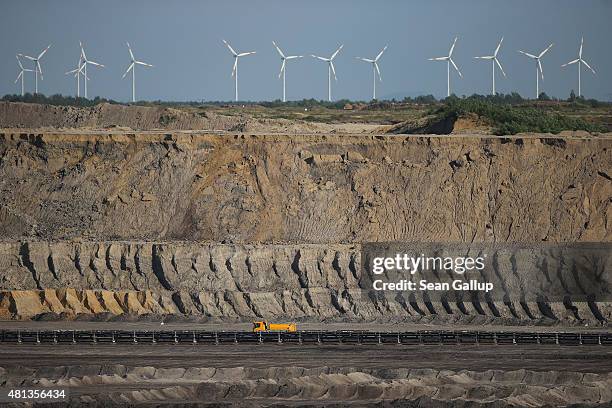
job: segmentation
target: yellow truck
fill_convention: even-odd
[[[271,323],[264,321],[257,321],[253,323],[253,333],[264,332],[276,331],[289,332],[297,332],[297,327],[295,323],[280,324],[276,323]]]

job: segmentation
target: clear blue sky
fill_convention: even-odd
[[[500,37],[506,36],[499,57],[508,75],[507,79],[497,78],[498,93],[515,91],[531,97],[535,91],[534,63],[516,51],[520,49],[535,53],[554,41],[555,46],[543,60],[545,79],[541,89],[553,96],[566,97],[577,84],[576,66],[562,69],[560,65],[576,57],[581,34],[585,37],[584,57],[598,72],[597,77],[584,71],[582,88],[584,96],[612,100],[612,56],[610,42],[612,35],[612,1],[606,0],[440,0],[426,1],[390,0],[313,0],[305,1],[275,0],[181,1],[143,0],[103,1],[81,0],[3,0],[0,9],[0,94],[17,93],[20,88],[13,82],[18,72],[15,53],[36,54],[49,43],[54,44],[43,60],[44,81],[39,84],[40,93],[75,93],[75,80],[63,74],[77,64],[79,39],[85,43],[88,57],[107,66],[103,69],[90,68],[89,94],[125,101],[130,99],[130,81],[120,79],[129,62],[126,40],[131,43],[137,58],[156,66],[137,71],[137,92],[139,99],[188,100],[232,100],[233,80],[230,76],[233,59],[220,40],[225,37],[238,51],[258,51],[240,62],[240,97],[247,100],[271,100],[280,98],[282,86],[277,76],[281,63],[270,41],[275,40],[287,53],[329,55],[342,43],[346,45],[335,62],[339,81],[333,84],[333,98],[368,99],[371,95],[371,70],[367,64],[354,60],[355,56],[373,57],[386,43],[390,46],[380,62],[384,82],[378,85],[379,97],[423,94],[446,95],[446,67],[444,63],[430,62],[426,58],[446,55],[454,35],[459,36],[454,58],[464,74],[464,79],[451,76],[452,90],[458,95],[490,92],[491,66],[472,57],[492,53]],[[325,98],[327,93],[327,69],[323,63],[310,57],[289,63],[287,71],[287,99]],[[34,79],[30,76],[26,85],[32,90]]]

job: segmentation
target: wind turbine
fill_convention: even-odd
[[[382,83],[382,79],[378,64],[377,63],[386,49],[387,49],[387,45],[385,45],[385,46],[374,59],[370,59],[361,57],[355,57],[358,59],[365,62],[370,63],[372,64],[373,74],[373,98],[371,99],[375,100],[376,98],[376,76],[378,73],[378,78]]]
[[[234,58],[234,62],[232,71],[232,75],[235,79],[235,101],[238,101],[238,59],[241,57],[257,53],[254,51],[239,53],[237,53],[230,45],[226,40],[222,40],[232,54]]]
[[[286,70],[286,61],[290,60],[295,59],[303,58],[303,56],[286,56],[274,41],[272,41],[273,44],[277,50],[281,58],[282,63],[279,75],[279,79],[280,78],[282,74],[283,88],[283,97],[282,102],[286,102],[285,74]]]
[[[88,99],[88,88],[87,84],[89,79],[87,75],[87,64],[97,66],[102,68],[105,66],[103,65],[98,63],[87,59],[84,49],[83,45],[80,41],[79,44],[81,51],[80,62],[83,69],[84,83],[84,97]]]
[[[582,58],[583,46],[583,38],[582,36],[579,49],[578,58],[567,63],[562,65],[562,67],[565,67],[573,64],[578,63],[578,97],[582,96],[581,95],[581,64],[584,64],[587,68],[593,72],[593,74],[596,74],[595,70]]]
[[[80,56],[78,61],[77,68],[76,68],[65,73],[67,75],[74,74],[74,75],[77,80],[77,90],[76,94],[77,98],[80,97],[80,75],[84,75],[84,65],[82,62],[82,56]],[[88,76],[86,80],[89,80]]]
[[[536,99],[540,98],[539,97],[539,80],[540,74],[543,81],[544,79],[543,71],[540,59],[547,53],[554,44],[552,43],[537,56],[523,51],[519,49],[519,52],[534,60],[536,63]]]
[[[452,64],[455,70],[456,70],[460,77],[463,77],[459,69],[453,60],[452,57],[453,52],[458,38],[456,36],[449,51],[448,56],[441,57],[429,58],[430,61],[447,61],[447,96],[450,96],[450,65]]]
[[[506,75],[501,64],[497,58],[497,55],[499,51],[503,41],[503,36],[498,44],[498,45],[493,54],[493,55],[489,56],[473,57],[477,59],[491,60],[492,64],[492,95],[496,95],[495,80],[495,65],[497,64],[505,78]]]
[[[25,69],[22,64],[20,58],[19,60],[19,56],[16,56],[17,61],[20,68],[20,71],[15,81],[16,84],[21,78],[21,94],[22,98],[24,96],[25,88],[24,82],[25,78],[25,72],[34,72],[33,70],[29,69]]]
[[[132,74],[132,102],[136,102],[135,91],[135,65],[140,65],[148,67],[153,67],[153,65],[140,61],[136,60],[133,53],[129,43],[126,42],[130,56],[131,61],[125,73],[123,74],[122,79],[126,77],[126,76],[131,70]]]
[[[22,54],[18,54],[18,57],[23,57],[32,61],[33,61],[34,66],[34,70],[32,70],[35,74],[35,94],[39,93],[38,92],[38,77],[39,73],[42,81],[43,80],[43,76],[42,69],[40,64],[40,60],[45,54],[51,46],[52,45],[48,45],[45,49],[42,50],[40,54],[36,57],[32,57],[27,55]]]
[[[320,60],[328,63],[328,101],[332,102],[331,101],[331,76],[333,72],[334,78],[337,82],[337,79],[335,69],[333,63],[334,58],[336,57],[343,47],[343,45],[339,45],[341,46],[332,54],[330,58],[326,58],[314,55],[311,54],[311,56]]]

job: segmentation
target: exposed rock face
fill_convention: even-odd
[[[409,321],[436,316],[443,320],[468,322],[479,316],[481,322],[490,321],[523,323],[549,319],[565,322],[603,322],[612,317],[612,308],[608,303],[552,302],[521,302],[520,290],[512,293],[508,302],[469,302],[433,301],[406,293],[387,299],[374,296],[361,279],[360,252],[358,247],[347,245],[238,245],[179,243],[162,244],[113,242],[81,243],[12,242],[0,244],[0,318],[29,318],[49,313],[71,318],[80,314],[115,315],[175,314],[220,319],[251,319],[255,317],[312,320],[356,320]]]
[[[442,315],[452,320],[482,318],[533,321],[545,317],[566,321],[604,321],[610,317],[609,304],[531,304],[518,302],[506,304],[432,304],[419,299],[380,300],[366,296],[359,285],[359,249],[349,244],[373,241],[436,242],[610,242],[612,227],[612,140],[609,135],[589,139],[528,136],[521,138],[366,136],[272,136],[177,133],[106,134],[0,133],[0,237],[6,240],[0,247],[0,317],[27,318],[47,313],[66,314],[180,314],[225,319],[249,319],[255,316],[300,319],[398,320]],[[231,242],[225,245],[205,242]]]
[[[610,241],[612,228],[612,139],[608,137],[584,139],[445,137],[366,136],[275,136],[168,134],[79,134],[0,134],[0,237],[11,239],[33,237],[46,240],[84,238],[91,240],[165,240],[255,242],[323,243],[384,241],[459,242],[545,242]]]

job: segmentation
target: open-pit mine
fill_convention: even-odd
[[[612,303],[604,299],[526,299],[517,284],[503,300],[463,301],[434,300],[420,295],[372,296],[361,278],[363,242],[525,244],[537,249],[551,244],[612,243],[612,133],[522,134],[504,137],[475,134],[419,135],[389,134],[384,126],[234,119],[218,116],[178,117],[175,129],[153,129],[165,111],[153,108],[101,107],[86,111],[64,108],[0,104],[0,249],[0,388],[69,387],[67,405],[192,403],[204,405],[337,406],[341,405],[494,407],[601,406],[612,404],[612,352],[609,325]],[[252,321],[296,322],[297,333],[251,334]],[[36,123],[18,123],[17,117],[31,117]]]

